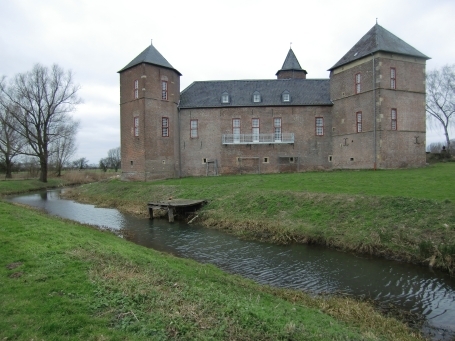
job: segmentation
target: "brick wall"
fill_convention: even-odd
[[[177,175],[176,168],[176,157],[178,150],[177,135],[178,131],[177,124],[177,107],[180,95],[180,79],[178,74],[173,70],[143,63],[124,71],[120,75],[120,93],[122,164],[122,178],[127,179],[147,180],[151,179],[175,177]],[[164,137],[162,131],[163,117],[168,118],[168,137]],[[139,117],[139,136],[134,135],[134,117]],[[167,99],[162,99],[162,81],[167,81]],[[135,80],[138,80],[138,98],[135,98]]]
[[[332,154],[331,133],[331,106],[307,106],[305,107],[256,107],[196,109],[183,109],[180,114],[182,131],[181,137],[182,176],[206,175],[206,165],[204,159],[217,160],[219,174],[254,173],[271,173],[332,168],[328,157]],[[274,118],[281,118],[282,133],[295,133],[295,144],[236,144],[222,145],[222,134],[232,134],[233,119],[240,119],[240,134],[252,134],[252,118],[259,118],[260,133],[274,133]],[[315,136],[315,117],[322,117],[324,121],[324,136]],[[190,138],[190,119],[198,120],[198,138]]]
[[[334,103],[333,110],[333,168],[394,168],[423,166],[425,158],[425,61],[412,58],[382,53],[375,53],[374,58],[374,70],[375,88],[373,92],[373,56],[367,57],[331,71],[331,97]],[[397,130],[392,132],[391,115],[392,107],[397,113]],[[391,89],[390,67],[396,69],[396,89]],[[361,74],[361,91],[356,95],[355,80],[355,74]],[[362,132],[357,132],[357,112],[362,112]],[[376,140],[373,139],[376,131]]]

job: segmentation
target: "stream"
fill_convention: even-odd
[[[324,293],[334,293],[375,300],[381,307],[390,306],[424,317],[425,322],[421,328],[425,335],[434,340],[455,340],[455,279],[447,274],[425,267],[372,257],[355,255],[312,245],[279,245],[243,240],[222,232],[180,222],[170,224],[164,219],[151,220],[123,214],[114,209],[99,208],[60,198],[61,189],[43,192],[13,196],[7,200],[43,209],[50,214],[87,224],[113,229],[124,229],[129,240],[140,245],[173,254],[179,257],[190,258],[203,263],[211,263],[228,272],[241,275],[262,284],[307,291],[315,294]]]

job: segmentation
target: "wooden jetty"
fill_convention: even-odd
[[[174,217],[179,215],[183,215],[189,212],[194,212],[205,204],[206,200],[177,199],[176,199],[169,199],[169,200],[157,202],[149,202],[148,205],[150,219],[153,219],[153,210],[163,210],[167,211],[169,222],[174,222]]]

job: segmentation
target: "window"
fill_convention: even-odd
[[[234,143],[239,143],[240,141],[240,119],[233,119],[232,123],[233,135]]]
[[[168,85],[167,81],[162,81],[162,99],[164,100],[168,100]]]
[[[268,157],[264,157],[263,159],[263,163],[269,163],[269,158]]]
[[[252,121],[252,138],[253,142],[259,142],[259,118],[253,118]]]
[[[290,102],[290,93],[287,91],[286,91],[282,93],[282,101],[285,102]]]
[[[137,99],[139,98],[139,94],[138,90],[139,92],[138,84],[138,80],[135,80],[134,83],[134,98]]]
[[[355,92],[356,94],[360,93],[361,89],[361,77],[360,73],[357,73],[355,76]]]
[[[356,115],[356,127],[357,133],[362,132],[362,112],[357,112]]]
[[[281,118],[274,118],[274,140],[277,141],[281,141],[282,137],[281,124]]]
[[[194,119],[190,120],[190,138],[198,138],[198,120],[192,120]]]
[[[315,132],[317,136],[323,136],[324,134],[324,127],[323,118],[321,117],[316,117],[315,120]]]
[[[134,117],[134,125],[133,123],[134,129],[134,136],[139,136],[139,117]]]
[[[391,89],[396,89],[396,69],[394,68],[390,68],[390,85]]]
[[[392,110],[391,108],[391,130],[397,130],[397,109],[393,108]]]
[[[165,117],[162,117],[162,137],[169,137],[169,118]]]
[[[224,92],[221,97],[221,103],[229,103],[229,94],[226,92]]]
[[[261,102],[261,96],[259,92],[257,91],[256,90],[253,94],[253,102],[255,103],[257,103]]]

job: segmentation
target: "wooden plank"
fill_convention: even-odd
[[[168,211],[168,215],[169,221],[170,223],[174,222],[174,209],[171,207],[169,207]]]

